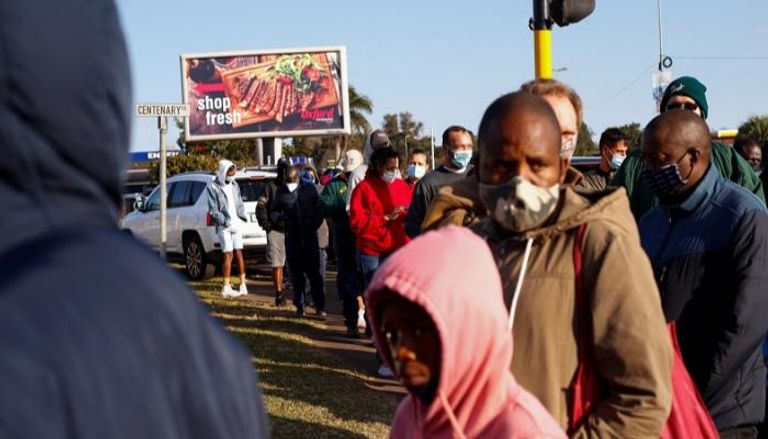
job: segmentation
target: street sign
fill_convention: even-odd
[[[158,121],[158,127],[160,140],[159,151],[160,164],[159,169],[160,179],[160,254],[162,259],[166,260],[167,250],[167,154],[166,136],[167,132],[167,121],[168,117],[181,117],[185,118],[189,117],[190,111],[189,105],[185,104],[168,103],[164,104],[145,104],[136,104],[136,116],[143,117],[157,117]]]
[[[143,117],[188,117],[190,113],[190,106],[186,104],[136,104],[136,116]]]

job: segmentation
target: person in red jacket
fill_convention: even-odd
[[[356,187],[351,195],[349,215],[351,228],[356,237],[358,268],[364,279],[366,289],[376,270],[388,256],[409,242],[410,238],[405,233],[405,217],[412,198],[413,188],[401,178],[399,168],[399,153],[391,147],[376,149],[370,157],[369,167],[365,179]],[[379,376],[391,377],[392,373],[388,366],[380,362]],[[370,324],[366,332],[370,334]]]

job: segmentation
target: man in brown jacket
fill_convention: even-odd
[[[559,125],[552,108],[542,98],[526,92],[518,92],[498,98],[486,111],[479,129],[480,160],[478,168],[479,194],[489,212],[489,217],[473,225],[472,229],[487,240],[500,267],[506,303],[513,308],[515,354],[511,367],[516,379],[539,399],[564,429],[568,429],[572,404],[572,385],[578,364],[577,341],[585,337],[594,359],[594,369],[603,394],[584,420],[568,433],[573,437],[658,438],[670,412],[672,350],[650,264],[640,245],[638,233],[623,189],[608,191],[586,198],[564,185],[567,165],[560,153]],[[583,270],[579,280],[591,314],[591,333],[587,335],[577,329],[581,316],[575,305],[574,243],[577,229],[585,225],[581,250]],[[522,287],[514,298],[518,282]]]

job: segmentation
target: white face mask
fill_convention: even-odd
[[[498,185],[479,184],[479,194],[494,219],[503,227],[513,232],[522,232],[534,229],[540,226],[550,217],[557,207],[560,191],[559,183],[547,188],[536,186],[518,176],[506,182]]]
[[[387,171],[383,173],[381,178],[388,184],[390,184],[400,177],[399,169],[395,171]]]
[[[287,186],[290,192],[293,192],[298,188],[299,184],[300,183],[287,183]]]

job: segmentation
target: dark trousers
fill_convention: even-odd
[[[354,329],[357,325],[357,319],[359,308],[357,299],[358,293],[356,253],[354,246],[345,246],[337,244],[336,249],[337,262],[338,266],[337,273],[337,287],[340,299],[342,303],[342,311],[346,327]]]
[[[758,431],[756,426],[739,426],[725,429],[719,431],[720,439],[756,439],[758,436]]]
[[[758,436],[759,439],[768,439],[768,387],[766,390],[766,402],[764,419],[763,423],[759,426],[758,431],[759,431]]]
[[[319,311],[325,311],[325,291],[324,280],[321,270],[320,250],[316,233],[310,233],[303,236],[301,233],[288,231],[286,235],[286,256],[290,271],[291,280],[293,288],[293,302],[298,310],[304,310],[305,274],[309,281],[315,308]]]

